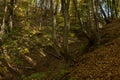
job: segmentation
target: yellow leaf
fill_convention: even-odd
[[[29,53],[29,49],[27,48],[25,48],[24,51],[24,53]]]

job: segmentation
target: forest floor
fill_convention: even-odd
[[[120,80],[120,18],[119,20],[115,20],[111,23],[107,25],[105,25],[105,28],[101,30],[101,43],[103,44],[93,51],[88,53],[84,55],[79,57],[79,63],[74,66],[76,67],[72,67],[70,70],[70,73],[62,80],[67,80],[67,78],[71,77],[71,80]]]
[[[103,29],[100,30],[101,34],[101,45],[96,48],[92,48],[93,50],[87,53],[83,53],[79,51],[77,50],[79,50],[81,43],[81,42],[77,41],[79,42],[72,43],[70,49],[72,53],[70,54],[76,55],[75,58],[76,59],[78,60],[76,64],[72,64],[72,66],[71,66],[68,64],[66,64],[64,60],[58,58],[55,52],[55,50],[49,47],[46,48],[47,52],[45,53],[42,54],[44,55],[40,57],[40,55],[36,53],[38,52],[33,50],[33,53],[35,54],[30,54],[27,56],[32,57],[32,60],[30,61],[30,58],[28,58],[30,62],[29,61],[30,64],[23,59],[24,65],[25,66],[30,66],[30,67],[17,67],[20,69],[19,71],[22,76],[22,79],[18,79],[16,74],[14,78],[12,76],[10,79],[10,75],[4,79],[0,79],[1,80],[120,80],[120,41],[120,19],[118,19],[113,21],[109,24],[105,25]],[[73,52],[77,53],[79,54],[74,54],[75,53]],[[31,68],[31,65],[33,65],[32,68]],[[76,51],[77,51],[79,52],[74,52]],[[12,66],[16,67],[13,65],[12,65]],[[68,67],[69,65],[70,67]]]
[[[66,67],[70,65],[66,65],[65,61],[63,60],[58,59],[49,54],[46,57],[48,58],[43,58],[40,60],[39,61],[39,57],[34,57],[37,58],[39,62],[36,63],[38,63],[35,68],[37,70],[32,72],[36,73],[35,72],[39,73],[40,72],[45,73],[46,77],[42,76],[44,78],[39,80],[119,80],[120,78],[120,43],[120,19],[117,20],[112,21],[112,23],[105,25],[103,29],[101,29],[101,45],[97,48],[93,48],[95,49],[91,52],[85,53],[87,54],[82,53],[84,55],[80,55],[81,53],[77,54],[77,57],[75,57],[79,60],[77,64],[72,64],[74,65],[70,67]],[[77,50],[77,48],[81,45],[79,44],[81,43],[77,42],[73,44],[70,50],[75,49],[72,51]],[[51,50],[47,49],[51,54],[56,54],[53,52],[55,51],[50,48],[50,49]],[[32,71],[28,71],[26,73],[30,72]],[[74,54],[73,52],[72,54]]]

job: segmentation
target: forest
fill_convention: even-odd
[[[0,0],[0,80],[120,80],[120,0]]]

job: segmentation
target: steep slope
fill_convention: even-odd
[[[120,18],[119,20],[115,20],[110,24],[106,25],[106,27],[101,31],[102,37],[102,45],[97,49],[92,52],[86,54],[80,57],[80,61],[79,62],[75,67],[70,69],[70,73],[62,80],[70,79],[75,80],[120,80]]]
[[[113,20],[112,23],[111,23],[107,25],[104,25],[106,26],[102,29],[104,30],[101,30],[101,39],[102,37],[101,41],[103,44],[107,43],[107,42],[112,40],[120,36],[120,19],[116,19],[118,20]]]

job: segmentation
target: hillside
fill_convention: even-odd
[[[111,23],[105,26],[106,27],[102,30],[101,31],[102,36],[102,40],[101,40],[103,44],[97,49],[92,52],[90,52],[80,57],[79,63],[76,65],[75,66],[75,67],[70,69],[70,73],[67,76],[67,78],[71,79],[72,77],[72,80],[119,80],[120,78],[120,49],[120,18],[119,20],[115,20]],[[66,80],[66,76],[65,78],[62,80]]]
[[[54,49],[51,47],[50,46],[46,47],[45,48],[46,51],[39,51],[41,52],[40,54],[38,53],[39,48],[37,44],[37,42],[34,47],[38,49],[31,49],[32,54],[28,53],[30,54],[22,55],[21,58],[21,63],[17,64],[11,64],[11,67],[16,71],[18,72],[10,71],[6,71],[5,73],[6,68],[3,67],[3,71],[1,65],[1,71],[5,72],[4,73],[0,73],[2,76],[1,80],[34,80],[32,79],[39,80],[112,80],[119,80],[120,78],[120,37],[120,19],[118,19],[113,21],[111,23],[104,26],[103,29],[100,30],[101,36],[101,45],[96,48],[97,47],[92,47],[93,50],[86,53],[79,51],[79,50],[81,43],[82,42],[76,42],[71,44],[70,47],[73,55],[71,56],[75,56],[74,59],[78,60],[77,63],[73,63],[71,66],[64,61],[64,60],[59,58],[56,54]],[[7,68],[10,70],[12,70],[8,68],[10,67]],[[4,65],[6,64],[4,63],[3,63]]]

